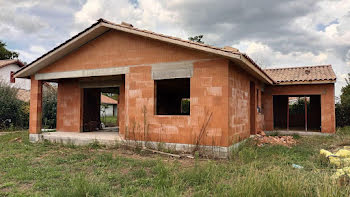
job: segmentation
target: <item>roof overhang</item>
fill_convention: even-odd
[[[14,77],[19,78],[25,78],[29,77],[45,67],[51,64],[82,46],[88,42],[96,38],[106,32],[110,30],[110,29],[104,26],[104,25],[100,23],[90,27],[90,28],[84,31],[62,44],[50,51],[31,63],[26,67],[23,68],[15,73]]]
[[[182,40],[171,37],[163,36],[159,34],[151,33],[147,31],[141,31],[137,29],[126,27],[122,25],[118,25],[112,24],[103,20],[99,20],[99,21],[80,33],[65,42],[42,56],[25,67],[15,73],[14,77],[19,78],[27,78],[34,74],[45,67],[51,64],[82,46],[92,40],[112,29],[115,30],[129,33],[157,40],[173,44],[180,46],[197,50],[217,55],[235,62],[239,62],[241,67],[246,70],[254,76],[266,83],[273,84],[274,82],[264,71],[249,58],[245,55],[241,53],[234,53],[226,51],[220,50],[214,47],[210,47],[198,44],[194,44],[190,42],[185,42]]]
[[[313,80],[311,81],[294,81],[282,82],[278,82],[275,84],[273,85],[308,85],[313,84],[311,85],[318,84],[332,84],[336,83],[336,80]]]

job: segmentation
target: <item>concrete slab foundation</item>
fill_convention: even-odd
[[[71,144],[80,146],[87,145],[92,143],[97,142],[102,145],[111,146],[119,144],[121,145],[140,146],[145,146],[152,149],[159,150],[168,150],[176,152],[189,153],[193,151],[196,146],[192,144],[167,143],[159,142],[150,142],[130,140],[125,140],[120,136],[118,132],[108,132],[104,131],[88,132],[77,133],[73,132],[61,132],[47,132],[39,134],[29,134],[29,141],[34,143],[37,142],[41,142],[47,140],[53,143]],[[245,140],[240,142],[232,145],[228,147],[214,146],[205,146],[203,145],[199,146],[199,151],[206,155],[212,156],[216,158],[227,158],[231,156],[232,151],[237,150],[238,148]]]
[[[55,143],[71,144],[78,145],[87,145],[96,142],[109,146],[110,145],[114,145],[117,143],[123,141],[117,132],[102,132],[104,131],[96,132],[84,132],[80,133],[70,132],[61,132],[57,131],[59,132],[48,132],[40,134],[30,134],[29,137],[30,142],[39,142],[45,140]]]

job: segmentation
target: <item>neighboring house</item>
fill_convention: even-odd
[[[102,94],[101,95],[101,116],[117,116],[117,107],[118,101],[114,100],[114,99],[109,97]]]
[[[101,89],[106,87],[119,89],[118,106],[119,136],[124,139],[159,142],[167,146],[177,145],[183,148],[196,144],[206,147],[214,147],[220,154],[227,155],[235,144],[263,130],[271,131],[278,128],[288,130],[296,126],[289,123],[289,97],[310,97],[310,111],[304,111],[304,126],[301,130],[315,130],[325,133],[335,133],[335,125],[334,84],[337,80],[330,65],[298,68],[270,69],[263,70],[248,56],[231,47],[219,48],[134,28],[131,24],[117,24],[101,19],[90,27],[39,58],[17,72],[15,76],[19,78],[31,78],[30,137],[32,141],[40,139],[41,120],[42,84],[46,81],[58,81],[57,127],[57,131],[68,132],[85,132],[88,124],[100,124],[100,102]]]
[[[17,71],[21,69],[24,65],[22,62],[16,59],[10,59],[8,60],[0,60],[0,81],[1,81],[13,87],[18,88],[18,93],[17,95],[18,99],[28,102],[30,98],[30,80],[28,79],[19,79],[21,78],[16,79],[10,76],[12,75]]]
[[[22,62],[16,59],[10,59],[8,60],[0,60],[0,80],[10,85],[19,89],[28,90],[30,90],[30,80],[26,79],[20,79],[22,78],[14,79],[16,78],[11,78],[11,72],[12,74],[14,73],[21,69],[24,65]]]

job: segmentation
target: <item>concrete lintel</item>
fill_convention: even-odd
[[[120,87],[122,85],[123,81],[119,80],[116,80],[112,81],[99,81],[83,82],[79,82],[79,86],[82,88],[97,88],[114,87]]]
[[[193,61],[182,61],[180,62],[175,62],[165,63],[153,64],[152,67],[152,79],[155,80],[167,79],[182,78],[188,78],[192,77],[193,73]]]
[[[71,78],[89,77],[98,76],[103,76],[116,75],[125,74],[129,73],[129,67],[125,66],[126,67],[115,67],[109,68],[93,69],[79,70],[69,71],[59,72],[45,73],[41,73],[35,74],[35,79],[38,80],[48,80],[52,79]]]

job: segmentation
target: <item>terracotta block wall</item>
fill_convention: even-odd
[[[264,128],[264,113],[258,113],[256,109],[257,109],[258,104],[261,108],[262,99],[261,92],[263,85],[257,80],[232,62],[230,62],[229,67],[229,98],[228,96],[229,104],[229,133],[228,138],[229,144],[233,144],[247,138],[252,134],[256,133]],[[255,118],[255,131],[251,126],[251,122],[250,118],[251,114],[250,108],[252,107],[254,108]],[[253,96],[254,103],[250,103],[251,90],[250,92],[250,84],[251,82],[255,84],[254,90],[251,91],[255,94]],[[259,90],[259,95],[257,95],[257,90]]]
[[[247,108],[249,95],[249,81],[254,81],[257,89],[262,87],[257,80],[235,65],[229,66],[229,61],[213,55],[142,37],[115,31],[109,31],[40,71],[38,73],[47,73],[78,70],[129,66],[129,73],[125,74],[124,83],[120,88],[118,111],[118,116],[121,136],[132,137],[135,132],[135,138],[157,141],[190,144],[194,144],[207,114],[213,113],[207,131],[207,136],[202,140],[202,144],[221,146],[227,146],[249,136],[250,132],[249,118],[247,110],[241,110],[242,105]],[[190,81],[191,85],[190,90],[190,116],[177,116],[155,115],[154,82],[151,77],[151,64],[185,61],[193,61],[193,75]],[[59,80],[57,130],[81,132],[82,121],[81,102],[82,94],[76,80]],[[256,128],[254,132],[263,128],[263,115],[256,113]],[[146,127],[144,127],[144,109],[146,109]],[[144,131],[149,131],[145,136]]]
[[[57,101],[57,123],[56,130],[59,131],[74,132],[78,132],[82,131],[82,108],[83,110],[82,104],[83,90],[79,86],[77,79],[63,79],[58,82]]]
[[[206,136],[201,140],[201,144],[205,145],[228,146],[227,134],[228,134],[228,73],[228,60],[209,60],[194,63],[193,77],[190,80],[190,115],[155,115],[155,83],[151,76],[151,66],[143,66],[130,68],[130,73],[125,75],[125,109],[126,113],[121,114],[122,118],[120,124],[126,124],[124,130],[121,126],[120,133],[127,138],[133,139],[174,143],[193,144],[195,143],[205,119],[212,113],[212,116],[206,131]],[[144,116],[146,113],[146,121]]]
[[[39,73],[44,73],[68,71],[86,69],[107,68],[134,65],[143,65],[159,63],[171,62],[217,58],[217,56],[211,54],[203,53],[171,44],[133,35],[123,32],[119,32],[112,30],[86,44],[63,58],[48,66],[39,71]]]
[[[35,80],[34,76],[32,76],[31,78],[31,82],[30,101],[30,109],[29,128],[29,133],[33,134],[37,134],[41,132],[42,122],[42,81]]]
[[[334,88],[334,84],[316,84],[314,85],[289,85],[269,86],[265,88],[264,98],[263,101],[265,108],[265,130],[273,130],[273,95],[321,95],[321,132],[330,133],[335,133],[335,111]]]

